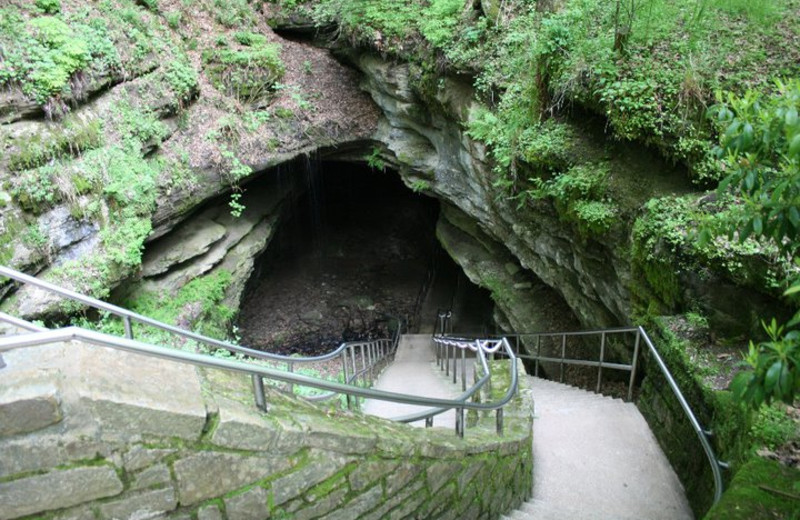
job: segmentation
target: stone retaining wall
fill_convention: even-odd
[[[463,441],[449,429],[424,430],[344,411],[332,405],[313,405],[274,390],[267,392],[271,410],[266,415],[254,409],[248,378],[71,342],[13,351],[4,355],[9,367],[0,371],[0,520],[31,517],[63,520],[173,518],[177,519],[344,518],[494,518],[518,505],[529,496],[532,482],[531,405],[529,390],[523,390],[506,416],[506,435],[497,438],[490,416],[468,430]]]

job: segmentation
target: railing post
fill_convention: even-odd
[[[445,344],[445,375],[449,377],[450,371],[450,347],[452,347],[448,344]]]
[[[342,365],[343,383],[348,385],[348,377],[347,354],[348,348],[343,348],[341,355]],[[348,410],[352,410],[352,403],[350,394],[345,394],[346,406]]]
[[[467,390],[466,389],[466,349],[461,349],[462,351],[462,365],[461,369],[462,385],[462,392]]]
[[[504,421],[503,410],[505,410],[501,407],[496,410],[496,431],[499,436],[503,436],[504,425]]]
[[[289,373],[294,373],[294,362],[292,361],[287,361],[287,369]],[[294,383],[289,382],[287,390],[290,394],[294,394]]]
[[[635,339],[634,349],[633,356],[631,364],[632,365],[627,399],[629,402],[632,400],[633,386],[635,382],[640,345],[640,339],[641,333],[637,328]]]
[[[367,378],[367,357],[365,351],[365,346],[363,343],[358,347],[360,347],[360,351],[362,363],[362,381],[365,387],[370,385],[369,384],[366,378]]]
[[[131,320],[130,316],[125,315],[123,318],[124,327],[125,333],[125,337],[129,339],[133,339],[134,338]]]
[[[433,416],[430,416],[425,418],[425,427],[428,428],[432,427],[433,426],[434,418]]]
[[[535,363],[535,377],[539,377],[539,363],[540,365],[539,359],[541,355],[540,350],[541,352],[541,342],[542,336],[540,335],[538,336],[537,337],[536,356]]]
[[[375,364],[373,348],[374,347],[373,343],[367,343],[366,347],[368,355],[368,363],[369,383],[370,387],[372,385],[372,381],[374,381],[374,368]]]
[[[561,351],[560,374],[560,382],[563,383],[564,381],[564,364],[566,349],[566,334],[562,334],[562,346]]]
[[[602,331],[601,336],[601,340],[599,361],[598,368],[598,376],[596,392],[600,393],[601,386],[602,382],[602,373],[604,357],[605,342],[606,338],[606,333]]]
[[[453,350],[453,355],[452,362],[453,360],[452,373],[452,382],[454,385],[457,381],[457,367],[458,357],[457,358],[458,351],[458,347],[454,345]]]
[[[464,408],[456,408],[456,423],[455,427],[456,429],[456,433],[458,437],[463,438],[464,436]]]
[[[253,385],[256,406],[263,411],[266,412],[268,411],[265,395],[264,385],[263,380],[261,376],[257,374],[252,374],[251,377]]]
[[[356,352],[355,345],[351,347],[347,347],[350,349],[350,354],[352,365],[352,382],[354,385],[357,384],[357,375],[358,373],[356,357]]]

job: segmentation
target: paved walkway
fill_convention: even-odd
[[[459,378],[458,386],[451,384],[436,366],[435,353],[430,334],[408,334],[402,336],[393,363],[382,373],[374,387],[381,390],[406,393],[422,396],[449,399],[457,396],[461,387]],[[381,417],[392,418],[406,415],[426,409],[425,407],[375,400],[367,400],[363,408],[365,413]],[[455,413],[451,410],[434,417],[434,427],[455,428]],[[411,424],[424,427],[424,419]]]

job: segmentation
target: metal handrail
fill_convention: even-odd
[[[399,341],[401,326],[395,331],[394,339],[345,343],[333,352],[320,356],[298,358],[262,352],[211,338],[166,324],[113,305],[37,279],[1,265],[0,275],[38,287],[122,318],[125,325],[126,337],[122,338],[77,327],[71,327],[55,330],[44,329],[4,313],[0,313],[0,319],[31,331],[31,333],[0,339],[0,353],[16,348],[77,339],[89,343],[198,365],[232,370],[251,374],[256,402],[258,408],[267,409],[263,378],[284,382],[291,388],[296,384],[330,392],[314,398],[318,399],[341,393],[347,396],[348,407],[352,406],[351,397],[371,398],[433,408],[423,413],[425,419],[450,408],[457,409],[456,432],[462,437],[464,433],[463,409],[482,410],[498,410],[498,433],[502,434],[502,409],[516,392],[516,368],[508,394],[496,402],[476,403],[467,401],[480,387],[475,388],[456,399],[436,399],[358,387],[355,383],[361,376],[368,385],[374,376],[376,367],[393,355]],[[288,371],[280,371],[246,362],[221,359],[203,353],[189,352],[149,344],[134,340],[132,326],[133,321],[142,323],[209,345],[262,360],[288,362]],[[328,360],[342,355],[345,383],[339,383],[293,373],[293,363]],[[357,368],[354,351],[357,347],[361,349],[362,367]],[[348,350],[353,371],[348,372]],[[505,349],[513,356],[510,346],[505,340]]]
[[[724,488],[724,483],[721,470],[729,467],[728,463],[719,460],[711,444],[709,439],[711,432],[703,428],[677,384],[674,378],[649,337],[643,327],[639,326],[637,339],[641,337],[647,346],[650,353],[653,357],[691,424],[702,445],[711,466],[715,486],[714,505],[721,499]]]
[[[159,321],[112,304],[61,287],[7,267],[0,265],[0,275],[18,281],[37,287],[118,317],[123,321],[125,329],[125,338],[134,339],[132,326],[134,322],[153,327],[199,343],[260,359],[285,362],[315,362],[329,360],[337,357],[343,346],[326,354],[315,356],[307,356],[300,358],[256,350],[206,336],[171,325]]]
[[[514,394],[498,401],[485,403],[447,399],[425,397],[360,387],[269,368],[241,361],[219,358],[206,354],[183,351],[110,335],[73,326],[61,329],[50,330],[0,338],[0,353],[19,348],[76,340],[91,344],[195,365],[228,370],[249,374],[255,379],[268,378],[292,384],[298,384],[332,392],[358,397],[381,400],[413,405],[448,409],[452,408],[488,411],[497,409],[505,405]]]
[[[329,353],[316,356],[295,357],[256,350],[213,338],[164,323],[121,307],[76,292],[39,279],[13,269],[0,265],[0,275],[44,290],[118,317],[123,321],[126,339],[134,339],[133,324],[138,323],[171,333],[178,337],[194,341],[204,345],[261,360],[285,363],[288,371],[293,372],[296,364],[311,363],[341,358],[345,383],[351,383],[368,374],[374,374],[375,366],[383,362],[392,355],[399,339],[401,325],[399,324],[394,336],[391,347],[386,348],[378,343],[386,340],[376,340],[364,342],[345,342]],[[306,397],[310,400],[323,400],[333,397],[334,393]],[[356,366],[356,349],[360,350],[362,365],[361,369]],[[363,363],[367,358],[370,362],[369,367]],[[353,373],[348,372],[352,368]]]
[[[598,393],[602,376],[602,367],[630,371],[628,394],[628,401],[632,399],[632,390],[638,366],[641,339],[643,339],[649,353],[653,358],[689,421],[698,438],[711,467],[715,486],[714,505],[720,500],[724,490],[724,483],[721,470],[729,467],[727,462],[721,461],[717,456],[710,441],[712,433],[702,426],[646,331],[641,325],[636,327],[624,327],[578,331],[519,333],[506,334],[503,338],[515,338],[516,354],[520,359],[532,359],[536,361],[535,373],[538,377],[538,362],[543,361],[561,363],[563,372],[563,364],[571,364],[598,367]],[[523,337],[541,338],[546,337],[565,338],[569,336],[587,336],[600,334],[602,338],[601,343],[601,357],[599,361],[568,359],[564,357],[556,358],[541,356],[538,352],[534,355],[519,354],[519,340]],[[636,333],[634,344],[632,359],[630,364],[614,363],[605,362],[602,358],[606,335],[623,333]],[[445,330],[453,312],[439,310],[437,314],[441,331]],[[462,337],[461,341],[470,341],[469,337]],[[537,340],[537,346],[541,343]]]
[[[510,372],[510,384],[504,396],[496,402],[494,408],[496,412],[496,429],[498,434],[502,434],[503,428],[503,406],[509,402],[517,392],[518,386],[518,372],[517,358],[514,354],[509,343],[505,338],[495,339],[480,339],[467,341],[443,336],[433,336],[436,347],[437,361],[441,356],[440,352],[442,348],[451,346],[461,349],[463,353],[469,350],[477,353],[484,375],[467,390],[464,377],[462,377],[462,388],[464,392],[456,399],[463,402],[470,398],[491,381],[491,372],[485,354],[492,354],[502,348],[511,361],[509,368]],[[402,422],[414,422],[422,419],[426,419],[426,427],[432,426],[434,416],[447,410],[447,408],[442,408],[411,414],[393,419]],[[464,419],[463,414],[463,408],[456,408],[456,429],[460,436],[463,436]]]

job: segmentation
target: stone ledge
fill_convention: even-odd
[[[0,484],[0,520],[10,520],[39,512],[66,508],[86,502],[119,494],[124,488],[114,469],[109,466],[96,466],[54,471],[45,474],[20,479]]]
[[[52,383],[42,382],[14,388],[13,395],[9,386],[0,395],[0,437],[29,433],[62,421],[61,398],[57,389]]]

